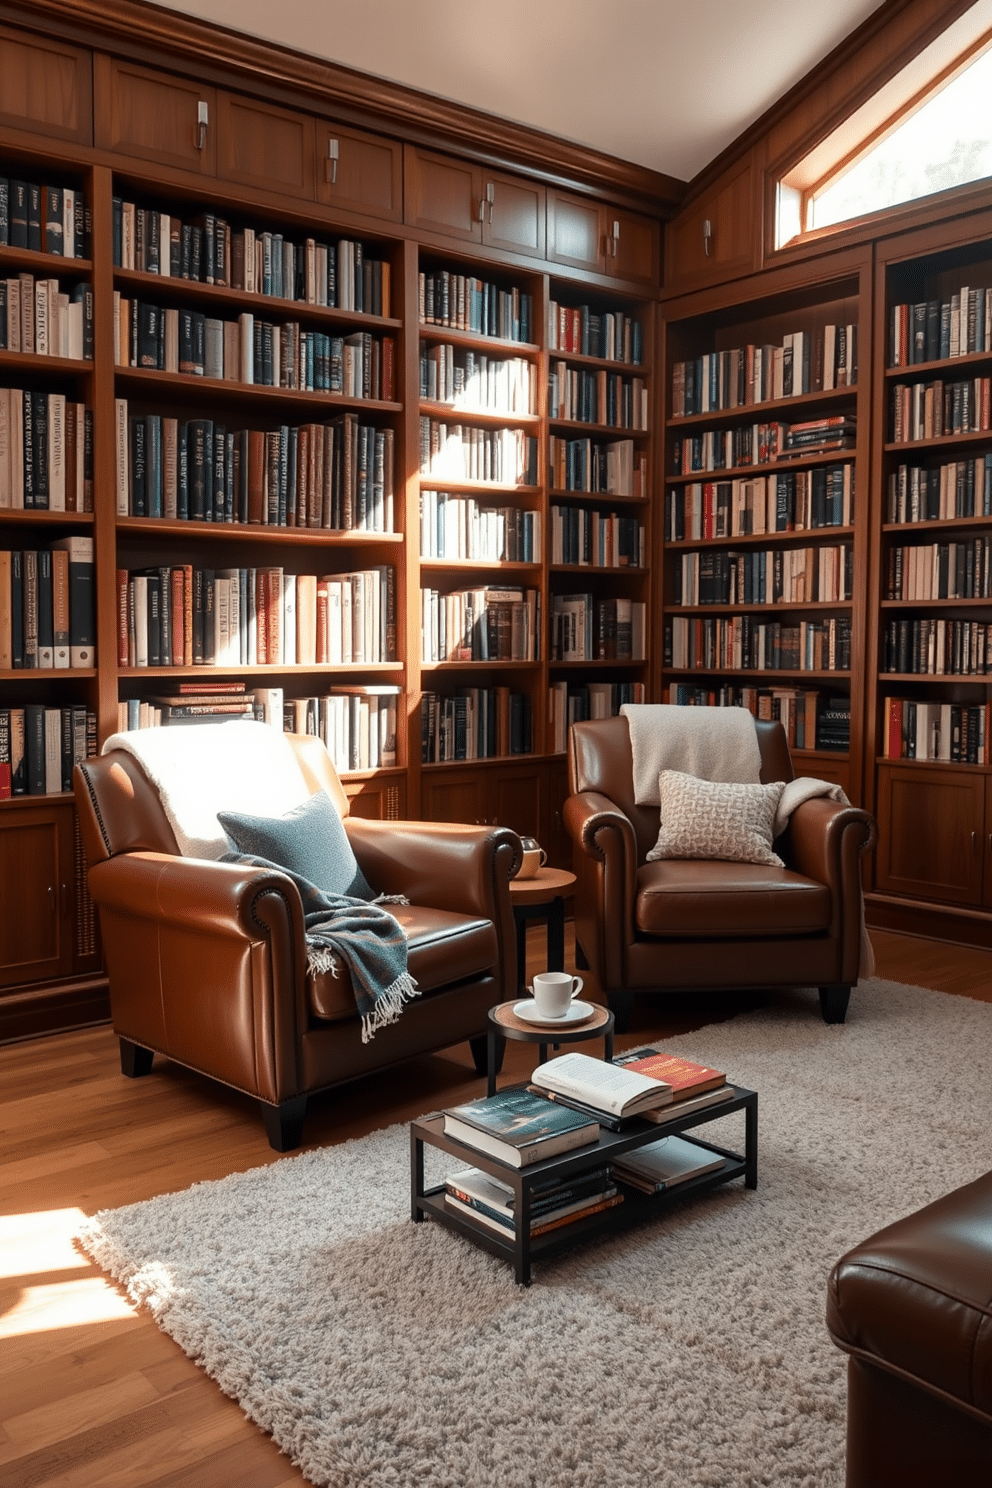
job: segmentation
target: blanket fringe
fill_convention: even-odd
[[[332,951],[329,947],[308,943],[308,972],[316,976],[329,973],[336,978],[339,976],[339,964]]]
[[[399,894],[392,895],[383,893],[378,895],[374,900],[370,901],[374,904],[388,904],[409,905],[410,901],[405,895]]]
[[[369,1042],[378,1029],[394,1022],[398,1019],[406,1002],[420,995],[420,990],[415,980],[408,972],[403,972],[377,1000],[374,1009],[362,1017],[362,1042]]]

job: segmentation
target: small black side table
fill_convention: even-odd
[[[607,1063],[613,1060],[613,1043],[614,1015],[609,1009],[596,1005],[591,1016],[584,1022],[558,1028],[531,1024],[516,1017],[513,1012],[514,1002],[507,1002],[491,1008],[488,1015],[487,1097],[496,1094],[496,1075],[501,1063],[502,1044],[505,1039],[539,1044],[539,1064],[546,1062],[549,1043],[554,1050],[558,1050],[562,1043],[573,1043],[601,1037],[605,1040],[604,1058]]]
[[[529,919],[545,919],[547,926],[547,965],[541,969],[551,971],[564,971],[564,917],[565,898],[569,896],[576,882],[576,876],[568,870],[542,867],[534,877],[525,879],[515,878],[509,882],[510,894],[517,934],[517,986],[523,997],[526,980],[526,924]]]

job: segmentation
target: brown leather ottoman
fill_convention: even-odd
[[[847,1488],[938,1488],[992,1482],[992,1172],[882,1230],[847,1253],[835,1266],[829,1281],[827,1324],[834,1342],[848,1353]]]

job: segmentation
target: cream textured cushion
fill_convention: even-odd
[[[717,859],[783,866],[782,860],[772,849],[774,822],[779,801],[785,786],[784,781],[765,785],[708,781],[674,770],[663,770],[659,777],[661,826],[657,843],[647,855],[649,861],[672,858]]]

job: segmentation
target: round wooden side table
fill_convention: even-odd
[[[530,919],[545,919],[547,927],[547,966],[541,969],[552,971],[564,971],[564,918],[565,899],[570,894],[576,882],[576,876],[571,871],[543,866],[534,877],[524,879],[513,878],[509,885],[517,936],[517,987],[523,996],[526,979],[526,922]]]
[[[560,1029],[547,1025],[539,1026],[520,1019],[513,1012],[515,1002],[506,1002],[490,1009],[488,1016],[487,1075],[487,1097],[496,1094],[496,1074],[502,1062],[502,1044],[506,1039],[539,1044],[539,1064],[546,1062],[549,1043],[556,1052],[563,1043],[581,1042],[589,1039],[602,1037],[604,1041],[604,1060],[609,1063],[613,1057],[614,1014],[609,1009],[598,1005],[593,1005],[593,1014],[583,1022],[565,1026]]]

